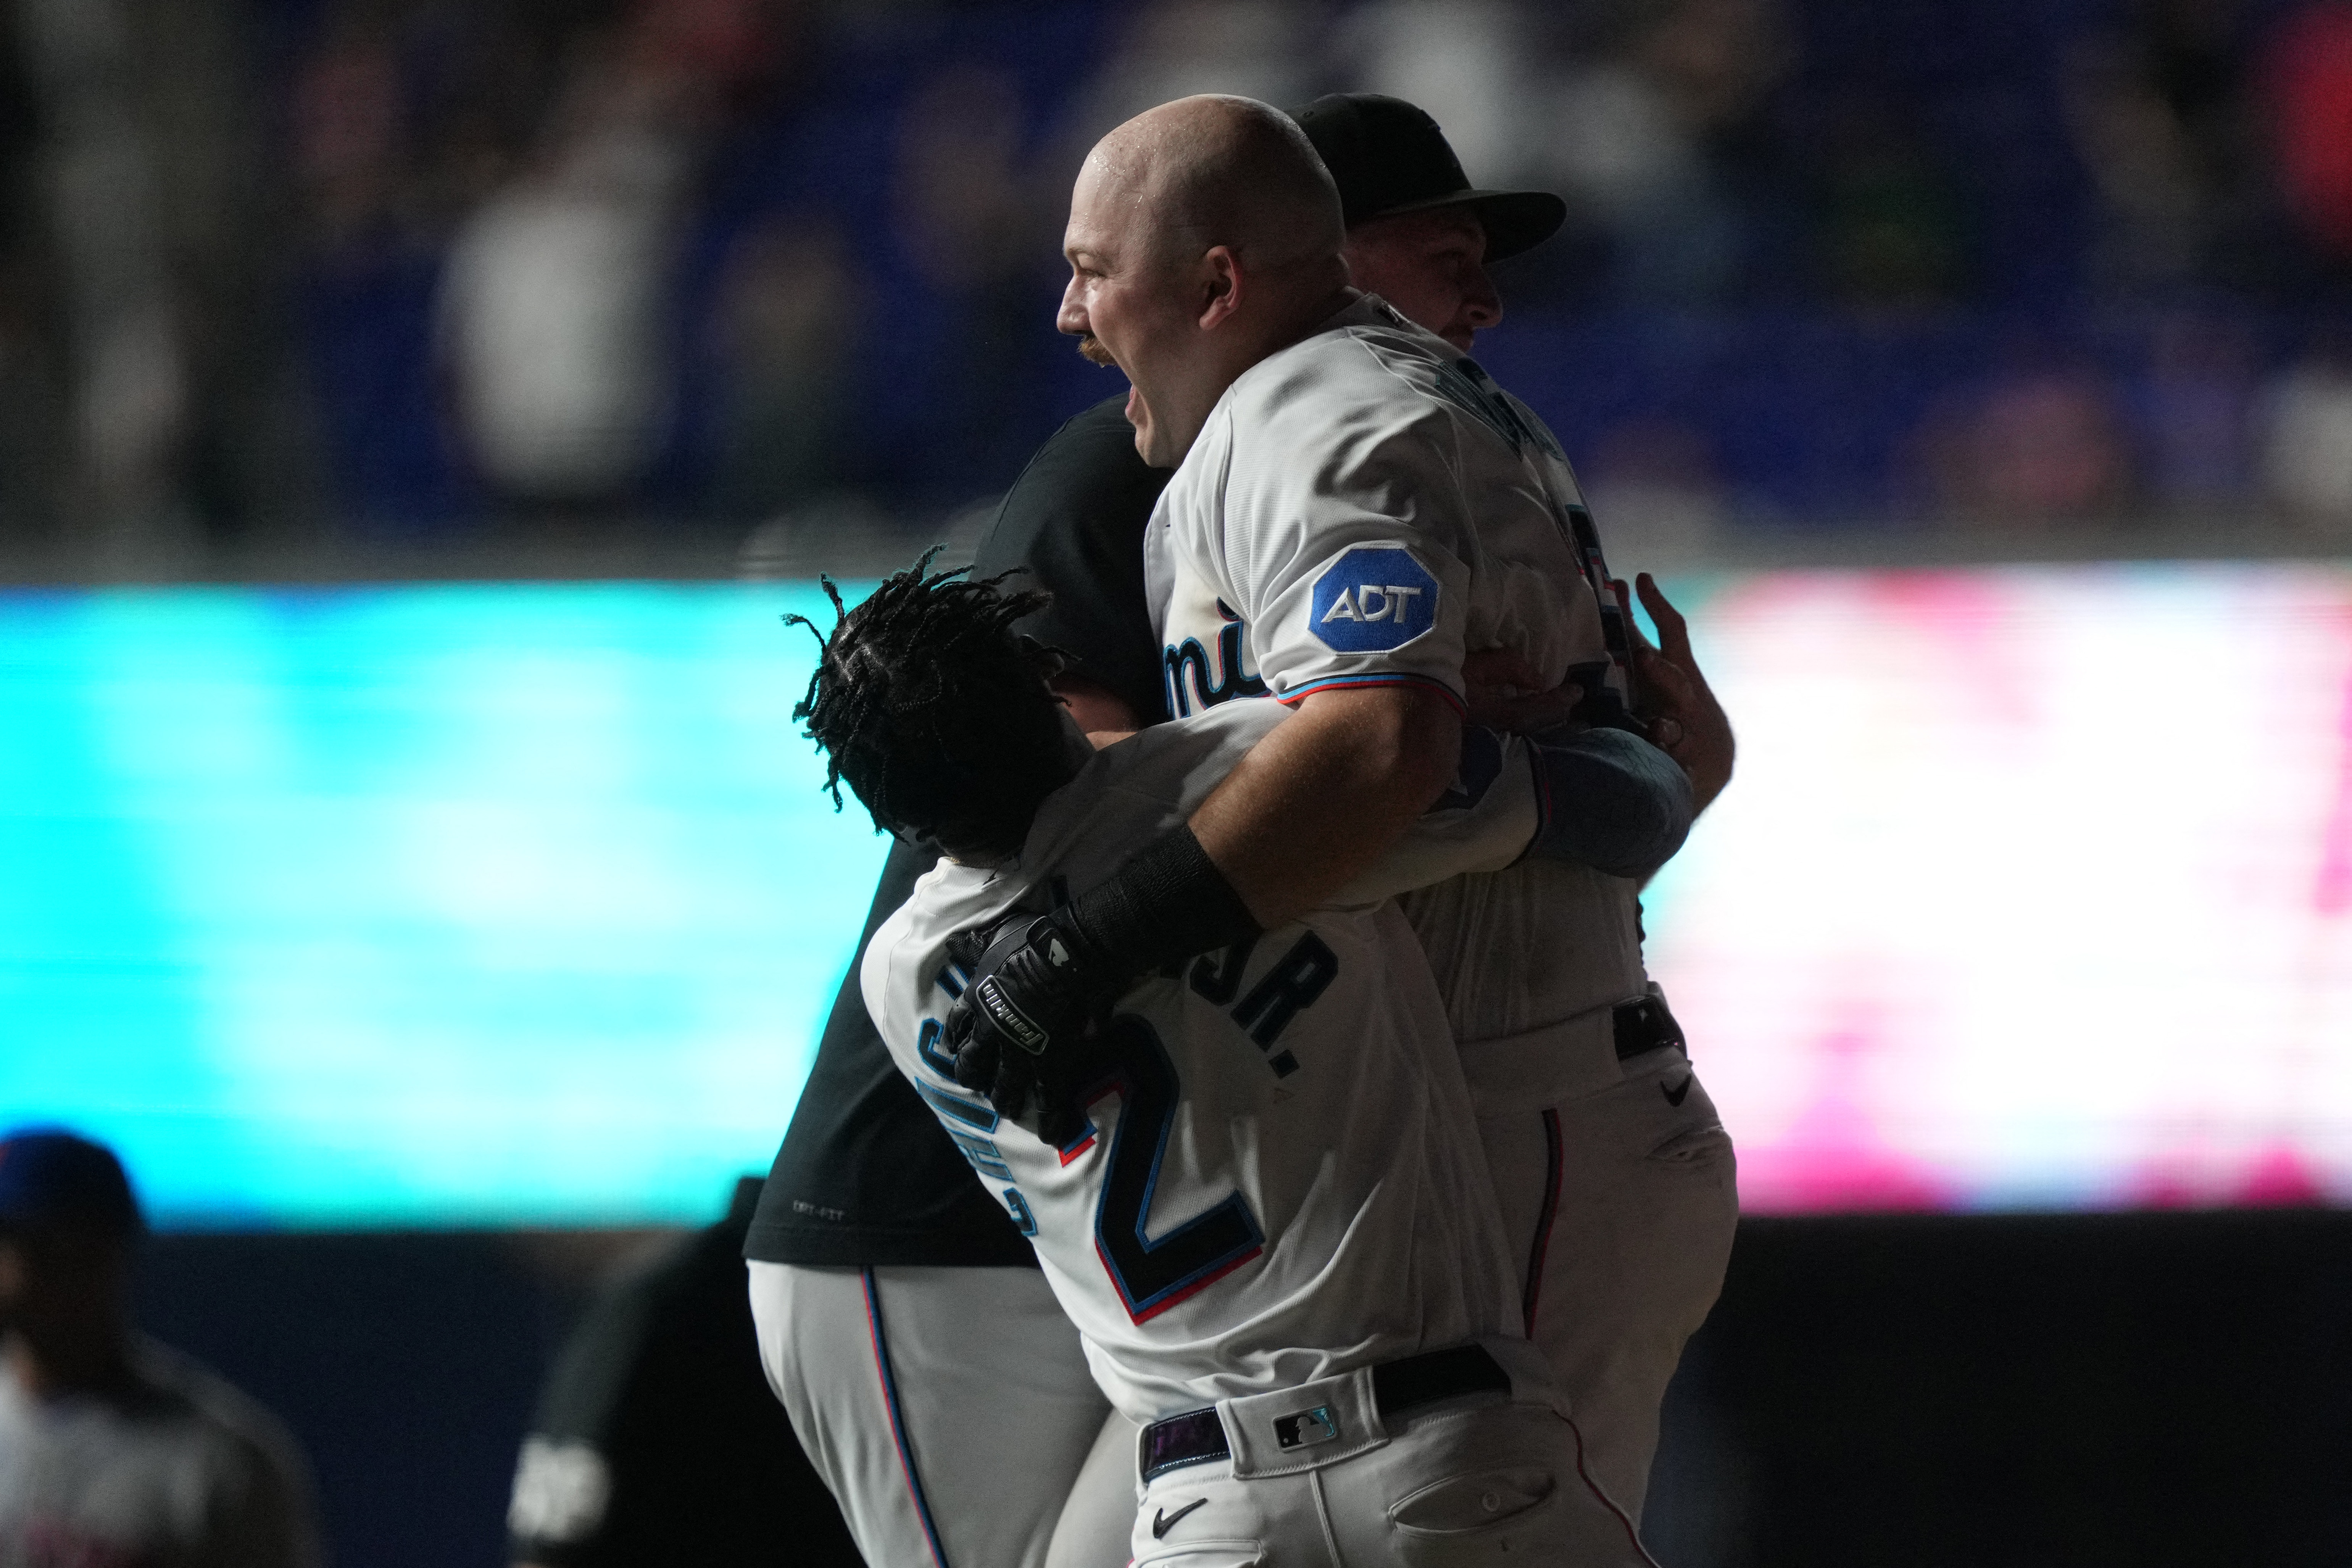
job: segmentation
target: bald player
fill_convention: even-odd
[[[1549,435],[1453,346],[1343,287],[1339,205],[1327,176],[1291,123],[1262,105],[1213,97],[1169,104],[1118,129],[1091,154],[1074,195],[1063,327],[1130,377],[1129,415],[1146,461],[1183,463],[1155,514],[1146,552],[1174,711],[1270,693],[1297,710],[1185,824],[1155,845],[1155,872],[1066,907],[1034,945],[975,981],[968,1079],[1021,1104],[1039,1097],[1055,1050],[1134,961],[1124,933],[1150,928],[1162,900],[1234,898],[1260,922],[1286,919],[1381,851],[1433,790],[1427,761],[1448,752],[1474,656],[1525,671],[1519,720],[1533,726],[1569,717],[1568,677],[1592,689],[1576,711],[1581,721],[1628,725],[1624,628],[1580,500]],[[1635,1112],[1647,1093],[1674,1111],[1695,1093],[1671,1017],[1641,973],[1634,884],[1586,870],[1562,880],[1521,869],[1425,895],[1416,910],[1495,1140],[1488,1150],[1528,1246],[1523,1310],[1538,1328],[1568,1165],[1560,1109],[1613,1092]],[[1717,1194],[1727,1237],[1728,1146],[1709,1114],[1682,1146],[1646,1149]],[[1637,1491],[1654,1437],[1654,1397],[1622,1472]]]

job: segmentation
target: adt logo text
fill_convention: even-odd
[[[1314,586],[1310,606],[1314,632],[1328,647],[1341,652],[1385,651],[1401,647],[1435,625],[1440,590],[1435,579],[1405,549],[1391,546],[1366,546],[1349,550],[1326,569]]]

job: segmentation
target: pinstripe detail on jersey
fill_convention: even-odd
[[[874,1350],[887,1417],[911,1500],[936,1568],[950,1568],[905,1433],[901,1405],[889,1355],[874,1270],[870,1267],[860,1271],[867,1312],[870,1342]]]
[[[1535,1335],[1543,1277],[1550,1237],[1557,1220],[1564,1173],[1564,1150],[1558,1110],[1552,1107],[1540,1113],[1546,1142],[1546,1172],[1543,1200],[1535,1228],[1528,1261],[1522,1301],[1524,1330],[1531,1340]]]

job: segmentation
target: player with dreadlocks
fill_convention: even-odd
[[[1034,604],[930,565],[929,555],[837,620],[799,713],[829,758],[828,787],[845,783],[887,830],[937,841],[946,857],[870,941],[861,976],[866,1002],[894,1060],[1031,1242],[1107,1396],[1143,1434],[1137,1558],[1208,1538],[1264,1542],[1275,1562],[1323,1552],[1327,1521],[1348,1562],[1481,1563],[1503,1549],[1533,1564],[1644,1563],[1630,1526],[1580,1475],[1577,1435],[1520,1327],[1515,1263],[1504,1240],[1457,1058],[1419,944],[1388,899],[1404,889],[1534,854],[1593,853],[1592,819],[1662,860],[1681,835],[1644,743],[1624,734],[1555,749],[1477,731],[1451,790],[1400,847],[1325,906],[1274,931],[1218,925],[1214,908],[1147,933],[1125,929],[1122,880],[1150,875],[1194,807],[1287,711],[1275,703],[1233,703],[1091,750],[1046,686],[1055,654],[1011,627]],[[1015,1047],[989,1057],[944,1035],[961,974],[1015,943],[1048,961],[1064,942],[1114,946],[1142,978],[1092,1004],[1068,1081],[1039,1084],[1019,1048],[1023,1018],[998,1021]],[[1576,813],[1545,812],[1548,792],[1574,797]]]
[[[940,847],[1016,848],[1034,804],[1074,773],[1060,703],[1018,700],[1061,668],[1060,655],[1013,629],[1016,622],[1045,607],[1050,596],[1039,591],[1000,592],[1001,578],[964,582],[965,568],[930,574],[936,546],[911,569],[891,577],[854,611],[847,611],[830,578],[822,583],[839,620],[830,643],[806,616],[786,617],[817,636],[824,654],[794,716],[828,755],[827,787],[838,809],[845,773],[879,824]],[[1012,701],[990,702],[974,692],[1011,693]]]

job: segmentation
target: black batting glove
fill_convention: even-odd
[[[954,1057],[956,1080],[984,1094],[1001,1116],[1034,1128],[1044,1141],[1060,1147],[1082,1132],[1087,1121],[1077,1093],[1100,1020],[1131,977],[1104,960],[1078,934],[1063,910],[1042,918],[1020,918],[950,940],[950,954],[961,962],[981,938],[987,944],[970,963],[967,984],[945,1019],[944,1043]]]

